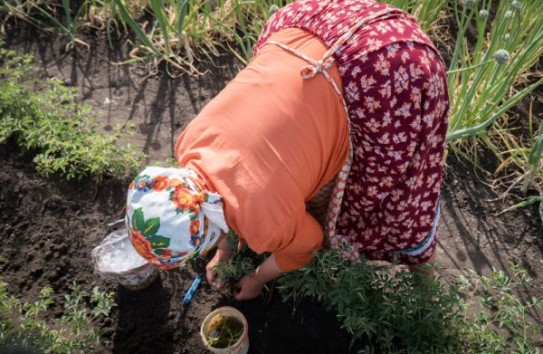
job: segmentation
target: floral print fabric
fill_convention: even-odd
[[[132,243],[137,252],[148,261],[159,268],[170,268],[177,267],[186,260],[208,250],[216,243],[219,238],[221,230],[227,232],[228,228],[224,219],[221,197],[217,194],[209,192],[194,171],[184,168],[178,169],[174,168],[146,167],[129,186],[127,200],[126,225],[129,231]]]
[[[448,100],[445,69],[436,49],[411,16],[388,5],[364,0],[305,0],[292,3],[278,10],[266,25],[255,47],[255,53],[265,44],[271,34],[286,28],[297,27],[317,35],[331,49],[343,35],[363,19],[388,10],[386,14],[357,29],[348,40],[335,50],[333,57],[341,74],[343,94],[350,120],[353,161],[345,186],[333,234],[329,235],[331,244],[342,249],[346,258],[357,260],[361,254],[370,259],[397,260],[406,264],[415,264],[427,261],[433,254],[436,242],[437,210],[439,193],[442,179],[443,156],[447,123]]]

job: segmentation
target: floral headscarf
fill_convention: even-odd
[[[125,223],[130,233],[130,238],[137,252],[148,261],[159,268],[172,268],[180,265],[190,258],[206,251],[213,247],[219,238],[221,231],[228,232],[228,227],[225,221],[222,201],[220,195],[207,191],[195,171],[185,168],[146,167],[130,185],[128,191]]]

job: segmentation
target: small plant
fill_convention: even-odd
[[[490,276],[480,276],[471,271],[468,277],[461,276],[457,279],[458,291],[467,302],[461,304],[464,311],[464,317],[458,317],[457,329],[468,352],[481,353],[540,353],[534,345],[535,341],[542,333],[542,329],[530,321],[528,315],[532,310],[543,309],[543,298],[532,298],[524,302],[513,292],[529,285],[531,281],[524,270],[520,268],[514,263],[510,263],[512,275],[508,276],[502,270],[494,270]],[[483,309],[478,311],[473,311],[473,308]]]
[[[240,279],[245,275],[252,272],[266,257],[266,255],[258,255],[251,250],[246,244],[243,244],[239,250],[238,248],[239,242],[239,238],[234,231],[230,230],[227,237],[229,249],[232,253],[230,260],[220,263],[214,268],[217,274],[218,279],[223,282],[230,281],[236,281]]]
[[[112,134],[105,134],[97,131],[91,107],[77,104],[75,91],[64,86],[60,81],[55,79],[47,80],[41,90],[30,89],[32,83],[27,77],[32,67],[32,58],[28,56],[17,56],[14,52],[0,48],[0,61],[3,65],[0,69],[0,144],[11,138],[15,139],[19,147],[25,150],[35,152],[34,162],[38,171],[46,176],[57,173],[64,175],[68,179],[90,176],[100,177],[105,174],[119,174],[137,171],[143,160],[143,154],[134,150],[130,145],[119,147],[114,142],[127,134],[126,129],[119,128]]]
[[[99,333],[92,323],[94,319],[108,316],[111,309],[114,305],[113,298],[114,294],[103,292],[97,286],[92,290],[92,294],[88,294],[76,283],[72,284],[70,293],[64,296],[64,314],[58,319],[49,319],[45,317],[46,310],[56,301],[51,287],[46,287],[41,290],[37,301],[30,303],[24,303],[7,292],[8,285],[0,281],[0,346],[8,347],[13,346],[36,349],[46,353],[62,354],[67,353],[88,353],[93,345],[98,344],[101,339]]]

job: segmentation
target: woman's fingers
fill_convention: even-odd
[[[235,299],[239,301],[248,299],[246,293],[240,283],[238,282],[236,285],[236,289],[234,293],[234,295]]]
[[[217,259],[214,257],[212,260],[207,263],[206,268],[206,279],[209,284],[213,285],[214,281],[215,283],[216,276],[216,272],[214,269],[215,266],[219,263]]]
[[[212,284],[215,280],[215,272],[209,269],[206,269],[206,279],[209,284]]]
[[[256,281],[252,275],[245,275],[235,286],[240,290],[236,290],[235,295],[234,294],[236,300],[247,300],[252,299],[258,297],[261,293],[263,285]]]

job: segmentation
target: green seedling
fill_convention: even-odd
[[[232,252],[232,257],[227,261],[219,263],[214,269],[216,271],[218,280],[223,283],[228,282],[235,282],[240,279],[245,275],[251,273],[266,257],[266,255],[258,255],[249,249],[249,247],[244,243],[240,250],[238,247],[239,237],[231,230],[230,230],[227,237],[229,250]]]
[[[92,347],[103,340],[93,322],[96,319],[109,316],[111,309],[115,305],[113,301],[114,294],[105,292],[96,287],[92,291],[91,295],[82,289],[80,285],[73,283],[70,292],[61,299],[55,295],[50,287],[46,287],[41,290],[36,301],[31,303],[24,303],[14,296],[8,294],[8,284],[0,281],[0,346],[14,346],[38,350],[42,353],[62,354],[79,353],[90,353]],[[57,303],[61,300],[64,304],[64,311],[60,318],[46,318],[46,312],[53,303]]]

